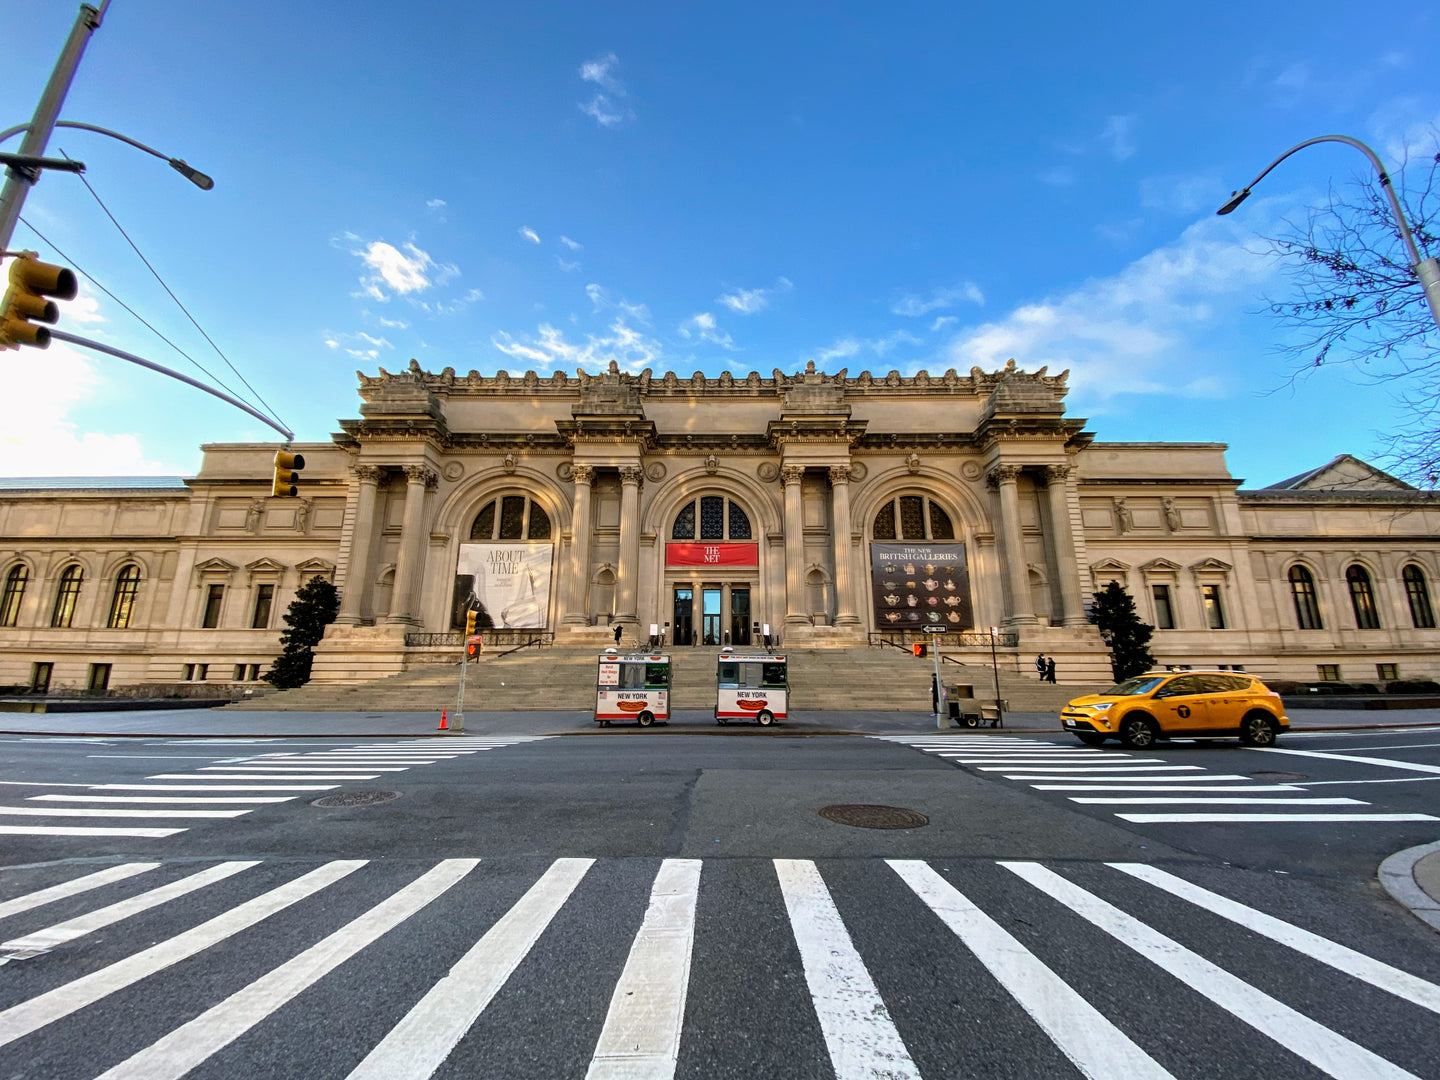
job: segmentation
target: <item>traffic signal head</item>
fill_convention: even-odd
[[[298,493],[297,485],[300,480],[299,470],[303,469],[305,464],[303,455],[283,450],[276,452],[274,462],[274,476],[272,488],[272,497],[295,497]]]
[[[50,343],[50,331],[37,323],[55,324],[59,317],[59,308],[50,297],[66,300],[73,299],[77,293],[77,281],[73,272],[66,268],[40,262],[34,252],[26,252],[12,260],[9,275],[10,286],[0,307],[0,349],[28,345],[44,348]]]
[[[475,609],[471,609],[466,612],[466,622],[465,633],[467,637],[472,636],[476,633],[477,613]]]

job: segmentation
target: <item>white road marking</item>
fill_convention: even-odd
[[[694,859],[665,859],[657,875],[644,920],[634,940],[623,971],[615,987],[609,1009],[587,1072],[587,1080],[668,1080],[674,1076],[678,1056],[690,970],[701,861]]]
[[[1077,783],[1058,784],[1040,783],[1031,785],[1035,790],[1052,791],[1128,791],[1181,792],[1185,791],[1204,792],[1285,792],[1300,793],[1305,789],[1291,784],[1213,785],[1192,786],[1149,784],[1099,784]],[[1185,780],[1199,779],[1186,777]]]
[[[1011,764],[1000,766],[980,766],[977,771],[994,772],[1012,772],[1023,771],[1031,773],[1096,773],[1103,772],[1126,773],[1143,773],[1165,771],[1202,771],[1202,767],[1193,765],[1147,764],[1151,761],[1161,761],[1165,759],[1144,759],[1131,762],[1119,762],[1110,765],[1038,766]]]
[[[1277,798],[1219,797],[1198,796],[1194,797],[1072,797],[1068,800],[1078,804],[1101,805],[1169,805],[1184,804],[1229,805],[1341,805],[1361,806],[1370,804],[1363,801],[1349,798],[1320,798],[1312,797],[1290,798]]]
[[[1440,766],[1418,763],[1397,761],[1390,759],[1344,754],[1327,751],[1308,751],[1270,747],[1246,747],[1255,752],[1274,753],[1315,758],[1332,761],[1338,761],[1387,767],[1396,769],[1440,775]]]
[[[1246,776],[1231,774],[1168,776],[1142,774],[1129,777],[1122,775],[1114,775],[1094,777],[1076,776],[1062,777],[1069,783],[1092,783],[1096,784],[1123,783],[1127,784],[1168,783],[1232,782],[1249,780]],[[1035,770],[1023,771],[1016,769],[1004,777],[1011,780],[1055,781],[1063,778],[1055,776],[1031,775]]]
[[[329,784],[191,784],[187,785],[165,784],[100,784],[72,785],[95,790],[159,791],[225,791],[229,792],[252,791],[323,791],[330,790],[339,785]],[[209,777],[205,779],[215,780],[219,778]]]
[[[525,895],[456,963],[452,970],[425,995],[350,1074],[348,1080],[428,1080],[512,974],[592,865],[594,859],[558,859]]]
[[[111,804],[122,803],[207,805],[220,804],[268,804],[292,801],[294,796],[246,797],[235,798],[202,796],[109,796],[48,794],[29,797],[28,801],[78,802]]]
[[[333,861],[246,902],[176,936],[10,1008],[0,1012],[0,1046],[6,1045],[212,946],[334,883],[364,865],[366,860]]]
[[[1357,951],[1211,891],[1155,867],[1133,863],[1109,863],[1111,867],[1154,886],[1360,980],[1430,1011],[1440,1013],[1440,986],[1391,966]]]
[[[49,903],[85,892],[153,870],[162,864],[155,862],[132,862],[110,867],[0,903],[0,918],[5,918]]]
[[[240,816],[250,812],[249,810],[201,810],[76,807],[14,807],[0,806],[0,816],[87,817],[122,818],[228,818]]]
[[[1284,823],[1367,822],[1371,823],[1392,822],[1436,821],[1440,818],[1425,814],[1390,814],[1384,813],[1362,814],[1304,814],[1223,813],[1129,814],[1122,813],[1115,816],[1134,823]]]
[[[1026,862],[999,862],[1003,866],[1231,1014],[1331,1076],[1371,1080],[1418,1080],[1411,1074],[1273,998],[1103,900],[1039,864]]]
[[[439,897],[473,869],[480,859],[445,859],[421,877],[284,964],[255,981],[131,1057],[103,1073],[99,1080],[177,1080],[246,1032],[331,971]]]
[[[341,775],[408,771],[408,766],[384,767],[365,765],[350,766],[337,764],[306,764],[298,765],[288,764],[248,763],[241,765],[220,765],[200,767],[198,771],[207,773],[260,772],[271,774],[283,774],[277,778],[297,772],[324,772]]]
[[[183,828],[142,828],[59,826],[0,825],[0,835],[47,836],[122,837],[162,838],[187,830]]]
[[[813,861],[776,859],[774,864],[821,1030],[838,1080],[919,1080],[919,1073],[889,1015],[888,1010],[855,947]]]
[[[0,943],[0,954],[22,952],[47,951],[142,912],[232,876],[260,863],[256,861],[235,861],[221,863],[167,884],[77,917],[11,940]]]
[[[1348,786],[1368,784],[1396,784],[1430,782],[1440,781],[1440,776],[1422,776],[1401,778],[1334,781],[1311,781],[1295,782],[1297,786],[1308,788],[1316,786],[1334,786],[1341,785]]]
[[[925,862],[887,859],[887,863],[965,945],[1085,1076],[1093,1078],[1167,1078],[1171,1075],[1008,932]]]
[[[349,775],[338,775],[328,772],[323,775],[281,775],[273,773],[263,774],[246,773],[242,774],[159,774],[146,779],[161,780],[233,780],[256,781],[285,779],[295,781],[340,781],[377,779],[379,774],[353,776]],[[111,787],[115,785],[94,785],[98,788]]]

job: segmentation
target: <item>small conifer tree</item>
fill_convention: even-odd
[[[326,626],[337,618],[340,596],[334,585],[317,576],[301,586],[282,618],[287,627],[280,635],[282,652],[262,678],[281,690],[302,686],[310,678],[314,648],[322,638]]]
[[[1113,678],[1118,682],[1146,672],[1155,663],[1148,647],[1154,628],[1142,622],[1137,612],[1133,598],[1118,582],[1112,581],[1102,590],[1094,593],[1091,620],[1096,624],[1105,643],[1110,648]]]

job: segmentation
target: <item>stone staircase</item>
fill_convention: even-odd
[[[933,662],[890,647],[861,647],[849,649],[782,649],[790,661],[791,708],[797,710],[929,712]],[[593,708],[598,650],[592,647],[556,647],[485,657],[467,672],[466,711],[581,710]],[[227,707],[236,710],[337,711],[438,711],[455,707],[459,670],[456,664],[430,664],[375,681],[351,685],[317,684],[260,696]],[[714,705],[716,664],[721,650],[712,647],[672,648],[672,702],[675,710],[709,709]],[[1049,685],[1015,672],[1013,656],[1002,661],[999,673],[1001,696],[1015,712],[1057,712],[1066,701],[1102,687],[1071,684]],[[994,676],[989,665],[942,663],[942,679],[947,685],[970,684],[981,701],[994,698]]]

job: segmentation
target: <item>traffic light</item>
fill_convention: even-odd
[[[50,297],[66,300],[73,299],[77,293],[77,281],[73,270],[40,262],[34,252],[23,252],[12,261],[9,273],[10,286],[0,307],[0,348],[18,347],[23,344],[45,349],[50,344],[50,331],[34,322],[55,324],[59,317],[59,307]]]
[[[304,468],[305,462],[302,454],[281,450],[276,453],[274,460],[274,476],[272,488],[272,497],[295,497],[298,493],[297,485],[300,480],[299,470]]]
[[[466,611],[466,622],[465,633],[467,637],[473,636],[476,632],[477,616],[477,610],[471,609]]]

